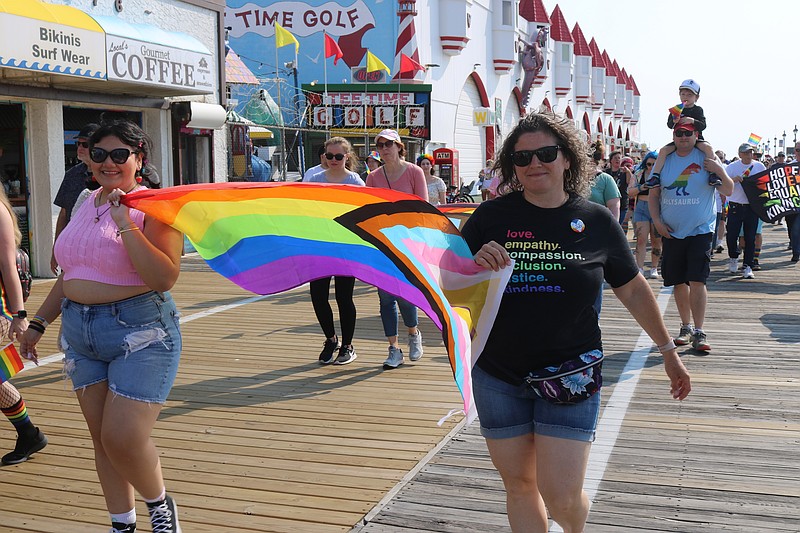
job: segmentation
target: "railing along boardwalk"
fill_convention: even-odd
[[[422,360],[385,373],[381,367],[386,351],[374,288],[356,284],[358,360],[348,366],[320,366],[316,360],[323,340],[305,287],[270,297],[254,297],[188,258],[173,294],[183,315],[184,352],[176,384],[154,431],[170,493],[176,496],[184,532],[291,532],[380,531],[508,531],[501,485],[474,424],[461,430],[456,417],[438,428],[435,421],[460,403],[438,331],[426,318],[421,321],[426,353]],[[603,470],[594,458],[588,484],[595,492],[588,531],[800,531],[800,462],[796,460],[800,434],[800,304],[797,267],[789,267],[784,228],[765,224],[762,269],[752,281],[728,274],[720,257],[713,261],[706,329],[714,349],[707,357],[681,350],[693,376],[694,392],[681,405],[668,399],[668,383],[656,357],[646,359],[641,370],[623,370],[639,338],[640,330],[607,290],[601,322],[606,348],[603,424],[620,424],[615,441],[602,426],[594,450],[608,454]],[[108,532],[108,519],[93,465],[91,444],[74,395],[63,379],[58,355],[45,365],[27,369],[12,380],[23,393],[34,422],[48,434],[49,446],[22,465],[0,468],[0,533],[66,531]],[[51,284],[37,279],[27,308],[35,312]],[[16,435],[7,422],[0,426],[0,451],[12,449]],[[49,327],[40,353],[55,354],[57,323]],[[615,391],[631,387],[625,412],[608,402]],[[677,314],[671,299],[665,313],[671,331],[677,331]],[[137,502],[140,531],[150,531],[144,504]]]
[[[800,266],[790,265],[785,227],[764,224],[761,261],[763,268],[752,281],[727,273],[727,251],[714,256],[709,284],[709,302],[705,329],[713,349],[707,356],[685,347],[679,350],[693,377],[693,392],[687,400],[678,404],[668,397],[668,382],[655,352],[646,360],[631,398],[622,389],[636,377],[636,370],[623,371],[641,331],[609,290],[605,293],[601,322],[607,357],[604,367],[603,411],[586,484],[593,501],[586,533],[665,532],[800,532]],[[381,503],[355,531],[361,533],[436,532],[508,532],[502,483],[492,466],[476,423],[455,435],[390,501]],[[679,322],[674,302],[671,298],[665,314],[670,331],[677,335]],[[656,292],[662,289],[660,280],[651,283]],[[618,408],[628,401],[625,412]]]

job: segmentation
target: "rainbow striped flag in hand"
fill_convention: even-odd
[[[751,132],[749,136],[748,143],[754,146],[758,146],[760,144],[762,137],[757,135],[756,134]]]
[[[684,103],[679,103],[668,110],[672,118],[674,123],[677,123],[681,116],[682,112],[684,108]]]
[[[10,343],[0,350],[0,383],[1,383],[10,379],[25,367],[13,343]]]
[[[185,233],[199,253],[214,270],[244,288],[258,294],[275,294],[317,279],[333,276],[352,276],[395,295],[420,308],[440,328],[453,374],[463,399],[463,410],[469,422],[477,416],[472,395],[471,368],[486,343],[504,290],[514,268],[505,268],[496,273],[477,266],[468,245],[445,214],[416,196],[388,189],[333,184],[268,182],[264,183],[218,183],[191,185],[136,192],[125,196],[123,202]]]

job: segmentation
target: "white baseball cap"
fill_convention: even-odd
[[[694,93],[699,96],[700,88],[699,84],[695,80],[691,79],[686,79],[680,85],[679,89],[686,89],[690,90]]]

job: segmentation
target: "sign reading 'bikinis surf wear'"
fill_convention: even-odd
[[[104,80],[106,63],[103,51],[105,36],[99,26],[91,20],[85,21],[84,27],[69,26],[53,22],[0,11],[0,67],[5,67]]]

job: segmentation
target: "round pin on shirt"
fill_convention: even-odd
[[[580,219],[575,219],[571,221],[570,226],[573,231],[577,233],[581,233],[585,230],[585,226],[584,222]]]

